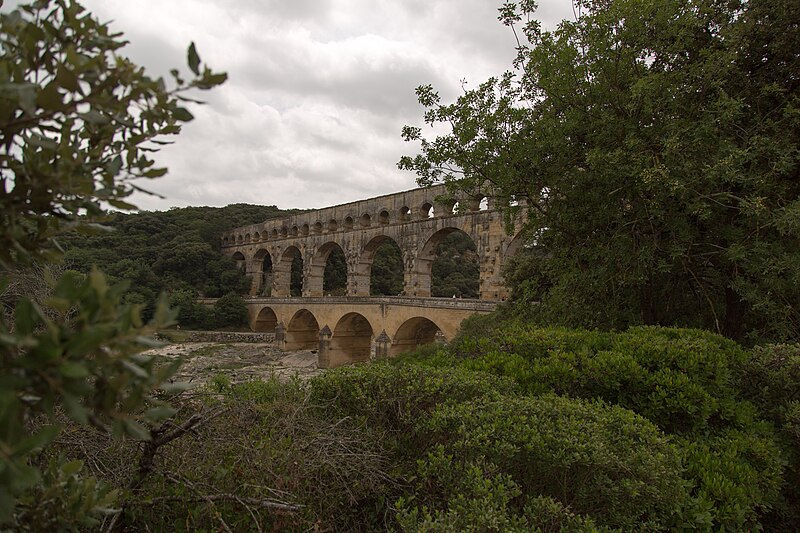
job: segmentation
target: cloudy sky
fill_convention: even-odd
[[[282,208],[314,208],[338,204],[416,187],[413,174],[395,169],[401,155],[416,153],[415,146],[403,142],[399,135],[403,125],[421,123],[422,108],[415,102],[415,86],[431,83],[448,102],[461,91],[461,79],[471,87],[508,69],[516,51],[513,33],[496,20],[499,0],[82,0],[82,4],[130,40],[124,52],[152,73],[166,75],[173,66],[186,71],[186,48],[193,40],[202,59],[215,70],[228,72],[229,82],[203,96],[208,105],[191,109],[195,116],[173,145],[162,150],[156,161],[170,168],[167,177],[140,184],[166,197],[135,196],[133,203],[150,210],[189,205],[223,206],[232,203],[274,204]],[[538,18],[549,28],[572,13],[570,0],[540,0]]]

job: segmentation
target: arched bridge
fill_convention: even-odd
[[[377,356],[388,356],[433,340],[438,331],[447,341],[455,334],[461,321],[471,314],[489,312],[508,295],[502,276],[502,267],[523,241],[518,235],[507,235],[503,218],[493,198],[482,195],[451,199],[442,185],[423,189],[416,189],[294,215],[232,230],[222,235],[222,251],[237,261],[253,279],[248,304],[252,328],[257,331],[276,331],[276,339],[287,349],[320,349],[320,366],[327,367]],[[431,298],[431,272],[437,246],[452,232],[464,232],[475,244],[479,270],[479,299]],[[403,292],[397,297],[370,297],[370,275],[377,248],[392,240],[400,250],[403,260]],[[346,294],[343,298],[323,295],[323,276],[328,258],[337,248],[345,256],[347,273]],[[302,258],[302,296],[290,298],[292,261]]]

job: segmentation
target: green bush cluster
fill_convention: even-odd
[[[694,504],[682,519],[709,527],[738,529],[755,527],[763,521],[786,521],[797,495],[794,488],[781,489],[798,473],[792,465],[784,476],[784,462],[795,465],[796,445],[791,442],[792,421],[793,403],[786,400],[795,397],[797,368],[796,347],[758,348],[751,354],[732,341],[706,331],[638,326],[623,332],[605,332],[556,328],[539,328],[519,322],[497,324],[490,318],[472,318],[446,353],[438,352],[427,364],[487,372],[514,380],[528,395],[556,394],[571,398],[598,399],[641,415],[672,437],[684,463]]]
[[[196,301],[196,294],[192,291],[176,291],[170,295],[170,305],[178,309],[178,324],[185,329],[207,330],[224,329],[238,329],[247,328],[249,317],[246,304],[242,297],[234,293],[228,293],[217,300],[210,308]]]

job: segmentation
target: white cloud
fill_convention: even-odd
[[[173,206],[245,203],[275,204],[282,208],[326,206],[415,187],[414,175],[395,169],[400,156],[414,151],[399,138],[402,125],[419,122],[423,110],[415,102],[414,87],[431,82],[447,101],[460,93],[462,78],[472,87],[508,68],[515,54],[513,34],[496,20],[499,1],[473,0],[246,0],[82,0],[102,21],[114,20],[112,27],[132,42],[123,52],[155,74],[166,75],[171,67],[184,67],[187,44],[194,40],[203,60],[217,70],[227,71],[230,79],[225,85],[201,96],[209,104],[192,110],[196,117],[174,141],[157,155],[158,162],[171,168],[167,177],[140,184],[165,196],[165,201],[136,194],[133,202],[145,209],[164,209]],[[549,26],[572,13],[569,0],[541,1],[540,13]]]

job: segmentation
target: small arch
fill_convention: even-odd
[[[364,213],[360,218],[360,223],[361,227],[369,227],[371,224],[371,217],[368,213]]]
[[[257,242],[261,240],[261,235],[259,232],[255,232],[254,237],[254,242]]]
[[[246,259],[243,253],[239,251],[237,251],[230,257],[236,261],[245,261]]]
[[[242,252],[237,251],[230,257],[236,262],[236,266],[242,273],[246,273],[246,258]]]
[[[318,322],[312,312],[306,309],[301,309],[294,314],[287,327],[285,333],[285,348],[287,351],[300,350],[316,350],[319,345],[319,334],[320,328]]]
[[[308,236],[310,232],[310,228],[308,223],[304,224],[300,227],[300,235],[303,236]]]
[[[415,317],[405,321],[398,329],[393,338],[393,342],[390,351],[390,356],[395,356],[403,352],[414,350],[423,345],[432,343],[436,341],[437,334],[441,334],[441,330],[434,322],[427,318],[423,317]]]
[[[331,219],[328,223],[328,231],[330,232],[334,232],[338,230],[338,223],[335,219]]]
[[[281,227],[280,232],[281,237],[286,238],[288,235],[288,229],[286,226],[282,226],[284,227]]]
[[[406,206],[404,206],[400,209],[399,213],[399,217],[398,217],[400,221],[404,222],[412,220],[412,212],[410,208]]]
[[[433,218],[435,215],[433,204],[429,202],[425,202],[420,208],[419,215],[420,219],[424,219]]]
[[[242,235],[238,235],[237,238],[237,242],[238,244],[242,244],[243,242],[243,237]]]
[[[248,232],[246,235],[245,233],[244,242],[246,243],[250,243],[251,241],[251,236]]]
[[[390,220],[390,216],[388,210],[383,209],[385,210],[381,210],[378,216],[378,220],[379,224],[386,225],[384,224],[389,224]]]
[[[349,362],[368,361],[370,357],[373,329],[368,320],[362,314],[352,312],[344,315],[337,323],[331,339],[331,366],[338,366]]]
[[[279,237],[279,233],[277,229],[273,229],[271,232],[271,236],[273,239],[277,239]]]
[[[312,230],[314,234],[322,234],[323,232],[323,227],[322,223],[318,221],[313,225]]]
[[[299,230],[298,226],[294,225],[295,226],[292,226],[290,234],[291,234],[291,236],[295,237],[299,235]]]
[[[344,220],[344,229],[347,230],[352,230],[354,226],[354,222],[352,217],[348,215]]]
[[[222,241],[222,245],[225,246],[227,246],[229,241],[228,238],[229,237],[223,237]]]
[[[263,332],[274,333],[278,322],[277,316],[271,307],[264,307],[259,312],[253,326],[253,331],[258,332]]]

